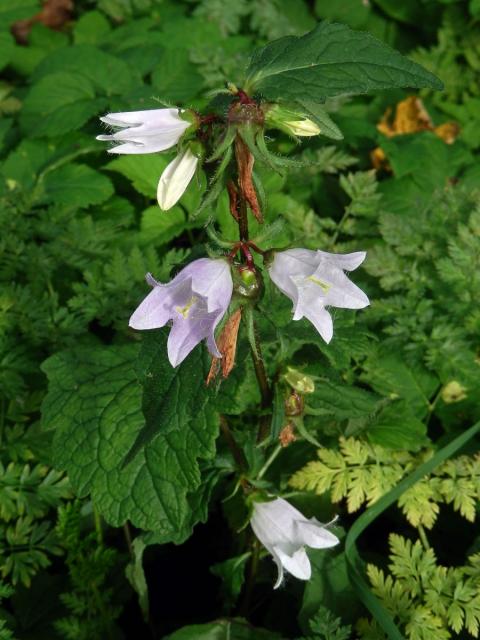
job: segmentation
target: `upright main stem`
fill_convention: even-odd
[[[271,391],[262,355],[261,347],[255,322],[253,323],[255,348],[251,347],[251,353],[255,371],[261,395],[261,405],[263,409],[270,407],[272,398]],[[247,204],[246,199],[241,187],[241,181],[239,178],[238,183],[238,222],[240,241],[245,242],[249,241],[248,219]],[[263,416],[261,420],[258,437],[259,441],[263,440],[268,433],[269,423],[269,416]],[[240,177],[242,170],[237,154],[237,161],[238,173]],[[243,145],[243,140],[236,143]]]

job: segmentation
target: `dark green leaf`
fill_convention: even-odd
[[[88,120],[104,108],[106,104],[104,100],[95,98],[95,90],[89,79],[79,74],[60,72],[46,76],[34,85],[25,98],[21,115],[21,124],[26,133],[36,137],[45,135],[56,136],[79,128]]]
[[[280,640],[280,636],[272,632],[255,628],[245,621],[240,620],[219,620],[212,623],[201,625],[192,625],[179,630],[165,638],[165,640]]]
[[[312,31],[301,37],[288,36],[272,42],[254,53],[247,74],[247,91],[259,93],[268,99],[297,101],[303,99],[315,102],[324,102],[326,98],[349,94],[364,93],[397,87],[429,87],[440,90],[443,85],[434,75],[367,33],[353,31],[348,26],[334,23],[322,22]]]
[[[50,385],[43,407],[43,423],[46,428],[55,429],[54,456],[57,467],[66,468],[78,495],[85,495],[90,492],[97,507],[109,522],[117,526],[129,519],[135,526],[155,531],[156,540],[182,542],[189,534],[200,509],[205,514],[205,508],[194,495],[202,484],[198,460],[213,457],[217,426],[216,416],[208,406],[209,393],[204,383],[210,360],[198,347],[179,368],[173,369],[166,358],[166,332],[157,331],[146,334],[137,366],[141,380],[145,385],[142,414],[142,389],[134,369],[137,349],[134,345],[121,347],[78,349],[59,353],[43,363]]]
[[[86,207],[104,202],[110,198],[114,193],[113,185],[107,177],[85,165],[71,163],[47,174],[44,181],[45,196],[43,200],[52,201],[71,206]]]

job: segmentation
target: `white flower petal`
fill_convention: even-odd
[[[307,309],[304,310],[305,317],[313,324],[320,335],[328,345],[333,336],[333,322],[330,314],[323,306],[320,301],[316,304],[311,306]]]
[[[156,109],[143,111],[112,113],[99,119],[111,127],[119,129],[110,134],[97,136],[97,140],[126,143],[108,150],[111,153],[124,154],[135,154],[159,152],[170,148],[176,144],[190,125],[188,121],[181,118],[177,109]]]
[[[273,558],[277,568],[277,579],[273,587],[274,590],[279,588],[283,582],[284,576],[283,566],[280,558],[272,548],[270,552]]]
[[[304,520],[302,521],[297,521],[296,525],[298,533],[298,541],[302,544],[315,549],[328,548],[335,546],[339,543],[339,539],[327,529],[315,521]]]
[[[362,264],[366,257],[366,252],[355,252],[348,254],[334,254],[318,250],[316,251],[317,255],[330,262],[339,268],[348,271],[353,271],[361,264]]]
[[[305,249],[292,249],[282,252],[277,252],[269,269],[270,276],[275,285],[292,300],[294,307],[294,321],[305,317],[312,322],[324,340],[329,343],[333,335],[333,325],[331,316],[325,307],[330,306],[341,308],[359,309],[369,305],[369,299],[363,291],[349,280],[343,269],[354,270],[365,258],[366,252],[357,252],[349,254],[333,254],[321,251],[312,251]]]
[[[198,163],[198,158],[188,149],[181,154],[177,155],[175,159],[171,161],[162,174],[159,181],[157,191],[157,198],[159,205],[162,210],[167,210],[173,207],[178,201],[184,193],[195,173]]]
[[[251,525],[256,536],[273,557],[278,569],[278,576],[274,588],[278,588],[282,582],[284,569],[299,579],[308,580],[311,576],[311,567],[309,559],[305,550],[305,545],[314,548],[328,548],[338,543],[338,539],[313,518],[309,521],[294,507],[284,499],[278,498],[267,502],[254,502]]]
[[[279,547],[274,547],[273,551],[278,557],[284,569],[297,578],[301,580],[309,580],[311,576],[311,566],[310,561],[303,547],[294,552],[291,556],[286,553]]]
[[[165,127],[174,126],[180,121],[184,122],[180,116],[178,109],[170,108],[164,109],[153,109],[137,111],[121,112],[111,113],[99,119],[110,126],[121,127],[134,127],[146,124],[152,127]]]

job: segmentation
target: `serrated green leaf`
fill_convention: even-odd
[[[164,100],[171,101],[176,104],[184,104],[196,97],[202,89],[204,82],[203,78],[197,70],[195,66],[191,63],[188,50],[183,46],[176,49],[165,49],[161,54],[152,74],[152,85],[156,94],[157,94]]]
[[[351,386],[346,383],[341,383],[326,379],[315,381],[315,391],[306,398],[306,400],[309,412],[321,414],[331,414],[335,415],[337,419],[355,418],[365,417],[374,412],[380,398],[374,394],[358,387]]]
[[[141,379],[145,384],[143,403],[145,418],[142,412],[142,389],[135,370],[135,363],[138,351],[136,346],[84,348],[61,352],[45,361],[43,368],[49,379],[49,390],[43,405],[43,423],[46,429],[54,429],[54,458],[56,466],[66,469],[78,495],[83,496],[90,492],[95,504],[108,522],[118,527],[128,519],[136,526],[155,532],[156,540],[180,542],[189,536],[199,510],[205,512],[205,505],[197,503],[196,492],[202,486],[198,459],[210,459],[214,453],[214,442],[217,435],[217,419],[208,402],[210,393],[203,384],[209,367],[209,359],[201,348],[197,348],[177,369],[171,367],[166,357],[167,332],[155,331],[145,335],[137,366]]]
[[[86,207],[104,202],[110,198],[114,193],[113,185],[107,177],[85,165],[71,163],[47,174],[44,180],[44,201],[68,205],[74,207]]]
[[[78,74],[91,81],[97,92],[108,96],[125,94],[134,87],[134,77],[130,68],[123,60],[111,55],[92,45],[86,44],[80,44],[55,50],[43,60],[35,70],[32,80],[37,82],[44,77],[61,72]]]
[[[97,11],[89,11],[81,16],[76,20],[73,32],[74,40],[75,44],[91,44],[102,43],[107,35],[111,32],[111,28],[110,24],[103,14]]]
[[[0,69],[3,69],[10,61],[12,57],[15,48],[14,41],[10,33],[6,32],[0,32]]]
[[[16,0],[14,3],[9,0],[0,0],[0,28],[3,30],[9,30],[12,24],[16,21],[28,18],[38,12],[38,0]]]
[[[390,448],[400,450],[404,449],[409,450],[417,450],[428,443],[426,436],[426,426],[423,422],[413,415],[408,403],[403,401],[398,401],[387,405],[381,410],[367,426],[366,431],[371,441],[386,448]]]
[[[104,99],[95,98],[95,90],[89,79],[79,74],[59,72],[47,76],[35,84],[25,98],[20,118],[21,125],[25,132],[35,137],[48,135],[55,136],[78,129],[106,106]]]
[[[142,194],[153,199],[156,198],[157,187],[161,174],[171,159],[167,156],[156,154],[145,154],[143,155],[124,155],[115,159],[106,166],[108,170],[115,171],[121,174],[130,180],[137,191]]]
[[[393,49],[368,33],[353,31],[346,25],[322,22],[315,29],[301,37],[288,36],[272,42],[254,53],[247,73],[246,90],[251,93],[256,92],[271,100],[293,100],[305,99],[315,102],[324,102],[327,97],[363,93],[397,87],[407,87],[414,88],[429,87],[440,90],[443,86],[439,79],[419,65],[409,60]]]
[[[385,353],[368,359],[365,365],[367,373],[363,378],[371,385],[373,389],[382,395],[401,398],[408,401],[410,407],[417,417],[423,418],[429,410],[429,400],[439,383],[436,377],[420,364],[408,366],[402,358],[396,355]]]
[[[142,214],[140,238],[140,242],[147,244],[153,242],[159,246],[165,244],[182,233],[186,229],[187,225],[186,217],[184,212],[181,208],[177,206],[167,211],[161,210],[158,204],[147,208]]]

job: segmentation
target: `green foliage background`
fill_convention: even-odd
[[[313,161],[283,177],[264,170],[262,176],[267,196],[267,223],[282,215],[287,225],[275,242],[341,252],[367,249],[368,259],[355,278],[373,302],[359,314],[337,310],[333,343],[324,345],[307,321],[291,324],[289,303],[267,287],[262,306],[261,332],[269,373],[277,379],[276,394],[281,399],[287,387],[281,375],[287,363],[313,378],[316,390],[307,398],[300,440],[281,452],[268,473],[306,514],[339,515],[339,531],[350,529],[357,513],[375,502],[443,446],[480,419],[479,335],[480,331],[480,169],[480,2],[464,1],[316,0],[85,0],[77,2],[72,20],[57,32],[35,23],[26,46],[15,43],[9,26],[38,12],[38,2],[0,0],[0,219],[0,501],[1,639],[169,637],[173,640],[306,638],[318,640],[378,639],[386,637],[381,624],[364,609],[348,575],[343,545],[331,554],[311,552],[314,574],[307,586],[291,583],[273,594],[270,560],[261,561],[249,607],[244,579],[249,560],[248,529],[236,534],[245,519],[231,483],[234,464],[222,440],[202,382],[209,365],[203,351],[197,350],[177,377],[160,355],[164,336],[151,344],[128,331],[128,317],[146,293],[145,272],[167,281],[173,268],[208,242],[202,217],[193,217],[205,184],[192,184],[179,204],[163,215],[154,201],[159,174],[173,155],[112,157],[94,138],[100,131],[99,114],[157,107],[159,99],[202,109],[206,92],[228,81],[237,83],[253,49],[273,38],[306,33],[320,19],[332,19],[372,33],[439,76],[445,84],[444,92],[419,92],[435,125],[454,120],[461,127],[457,140],[450,146],[428,131],[386,139],[375,127],[385,110],[410,94],[397,90],[366,97],[326,101],[328,112],[344,133],[342,142],[318,138],[297,148],[281,135],[271,141],[274,149]],[[360,547],[372,588],[407,639],[478,637],[480,620],[480,540],[475,528],[480,490],[478,447],[474,441],[409,489],[363,535]],[[239,429],[243,414],[254,424],[258,397],[250,360],[240,356],[232,376],[219,388],[215,406]],[[138,379],[149,380],[162,399],[142,408],[151,419],[144,426]],[[162,458],[166,443],[151,425],[162,419],[173,425],[167,437],[175,442],[176,460]],[[216,206],[220,231],[228,238],[236,234],[224,199]],[[392,170],[373,172],[369,153],[380,145]],[[262,468],[262,454],[245,439],[244,445],[251,467]],[[133,445],[140,452],[129,466],[124,461]]]

